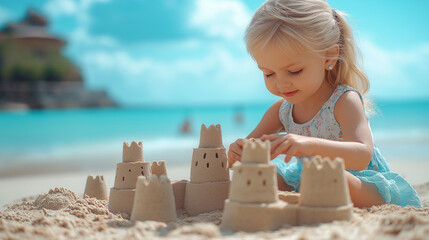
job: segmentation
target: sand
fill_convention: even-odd
[[[113,186],[115,173],[114,169],[106,171],[57,172],[53,174],[0,178],[0,239],[177,239],[295,239],[299,240],[312,239],[429,239],[429,178],[427,174],[429,167],[429,160],[412,162],[396,161],[391,162],[392,169],[406,177],[415,188],[423,201],[424,209],[418,209],[407,207],[403,208],[393,205],[386,205],[364,209],[355,208],[353,221],[336,222],[314,226],[302,226],[296,227],[286,226],[276,231],[269,232],[251,233],[222,231],[218,226],[221,221],[222,211],[208,212],[195,217],[189,217],[182,211],[178,211],[178,221],[167,224],[156,222],[138,222],[134,224],[128,220],[129,216],[113,214],[106,209],[107,202],[94,199],[82,199],[86,178],[90,174],[95,175],[104,174],[109,187]],[[173,166],[169,165],[168,172],[170,179],[174,180],[187,179],[189,175],[189,166]],[[9,204],[5,208],[2,204]]]
[[[411,207],[402,208],[394,205],[386,205],[363,209],[354,208],[354,218],[350,221],[337,221],[332,223],[313,226],[285,226],[277,231],[252,233],[222,231],[218,226],[221,221],[222,211],[215,211],[194,217],[189,217],[182,211],[178,210],[178,220],[168,224],[150,221],[133,223],[128,220],[129,216],[110,213],[106,207],[107,201],[98,200],[94,198],[83,199],[75,193],[65,188],[54,188],[48,192],[29,199],[24,199],[16,203],[8,205],[5,209],[0,211],[0,239],[161,239],[275,239],[279,238],[286,239],[399,239],[429,239],[429,201],[423,200],[424,208],[418,209]],[[429,193],[429,183],[416,185],[417,192],[426,200]]]

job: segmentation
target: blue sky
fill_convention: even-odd
[[[127,105],[173,105],[266,103],[277,99],[265,90],[262,75],[245,49],[243,42],[243,33],[254,12],[263,1],[258,0],[44,0],[2,0],[0,4],[0,24],[21,19],[29,6],[37,10],[50,19],[50,32],[66,39],[68,44],[64,51],[82,70],[86,86],[92,89],[105,89],[115,100]],[[372,0],[353,1],[332,0],[328,3],[335,8],[347,12],[355,32],[355,36],[363,54],[364,66],[371,81],[371,95],[377,99],[390,100],[429,99],[429,29],[427,25],[429,17],[429,1],[416,0],[409,4],[402,1]]]

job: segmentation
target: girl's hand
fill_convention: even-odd
[[[234,163],[241,160],[242,151],[244,143],[244,139],[237,139],[234,143],[230,144],[228,152],[228,165],[230,169]]]
[[[289,162],[293,156],[298,156],[312,155],[312,146],[314,146],[314,138],[293,134],[272,134],[270,135],[263,135],[261,138],[262,141],[269,140],[271,144],[271,159],[275,158],[281,154],[286,154],[285,162]]]

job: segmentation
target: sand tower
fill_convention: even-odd
[[[87,197],[95,198],[101,200],[108,200],[108,191],[106,183],[103,175],[98,175],[95,177],[91,175],[87,176],[87,180],[84,193],[84,198]]]
[[[193,153],[191,165],[190,180],[186,185],[184,200],[184,208],[189,216],[194,216],[204,212],[223,209],[225,200],[228,196],[230,181],[229,172],[227,162],[226,150],[222,142],[221,125],[211,125],[207,128],[204,124],[201,127],[199,148],[193,148]]]
[[[166,162],[162,160],[163,161],[155,162],[157,161],[152,162],[151,169],[151,174],[153,175],[157,175],[159,178],[162,174],[163,175],[167,176],[166,163]]]
[[[111,212],[116,213],[125,213],[131,215],[134,199],[137,179],[139,176],[143,176],[147,177],[151,175],[150,164],[149,162],[145,162],[143,158],[143,147],[142,142],[138,143],[134,141],[130,145],[124,141],[123,148],[123,162],[117,164],[116,174],[114,186],[110,191],[110,194],[108,207]]]
[[[342,158],[335,158],[333,161],[328,158],[322,158],[319,156],[315,156],[312,160],[304,159],[302,177],[300,187],[300,192],[298,222],[300,225],[309,224],[313,224],[325,222],[331,222],[335,220],[350,220],[353,213],[353,204],[351,203],[348,186],[344,172],[344,164]]]
[[[233,166],[234,171],[228,199],[225,202],[225,207],[222,219],[221,227],[235,231],[245,231],[250,232],[276,230],[286,223],[293,225],[296,223],[296,205],[290,205],[278,199],[277,190],[276,167],[274,163],[269,163],[270,157],[270,143],[259,140],[253,141],[249,140],[244,144],[241,162],[237,162]]]
[[[136,190],[133,208],[131,216],[131,221],[146,221],[150,220],[163,222],[167,223],[176,220],[176,210],[172,186],[170,180],[164,175],[159,176],[155,175],[152,175],[148,178],[141,176],[138,177]]]

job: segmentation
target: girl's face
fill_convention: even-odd
[[[266,47],[253,53],[253,55],[259,67],[263,72],[266,86],[269,91],[273,94],[282,97],[292,104],[309,103],[311,104],[318,94],[324,81],[326,65],[326,60],[322,58],[317,54],[313,54],[308,51],[301,51],[295,48],[279,44],[270,44]]]

